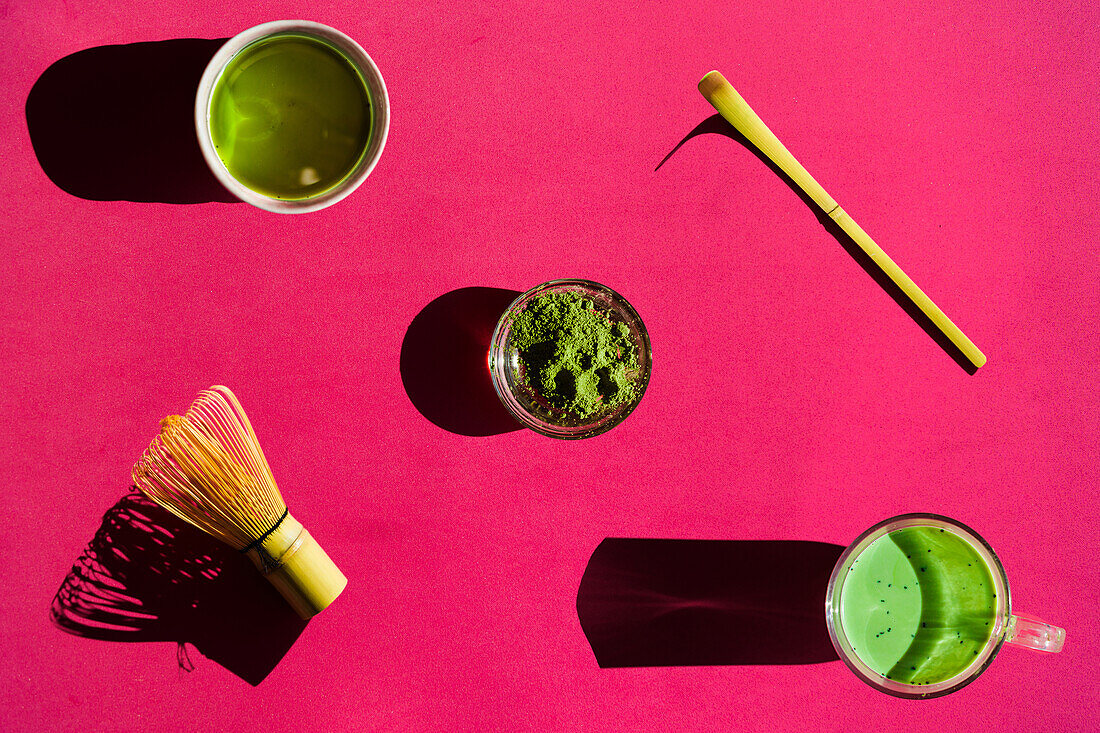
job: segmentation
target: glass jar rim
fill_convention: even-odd
[[[621,423],[634,411],[644,395],[650,379],[652,368],[652,350],[647,329],[639,314],[621,294],[606,285],[590,280],[578,278],[562,278],[541,283],[518,296],[501,315],[492,335],[488,357],[491,381],[498,397],[508,412],[522,425],[545,436],[567,440],[594,437],[610,430]],[[641,371],[636,384],[637,392],[632,400],[590,422],[571,426],[558,425],[542,419],[528,410],[515,395],[513,385],[509,382],[506,351],[511,323],[527,304],[536,297],[545,293],[564,289],[574,289],[593,297],[606,299],[611,308],[626,322],[637,340],[641,361]]]

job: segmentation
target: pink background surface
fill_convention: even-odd
[[[0,226],[5,256],[0,259],[0,498],[7,563],[0,605],[0,727],[18,730],[434,730],[925,729],[1078,730],[1100,726],[1097,538],[1098,176],[1097,10],[1093,4],[975,3],[581,3],[247,3],[15,0],[0,5],[3,158],[9,185]],[[1008,648],[968,689],[924,704],[888,698],[861,684],[842,664],[599,669],[577,619],[576,590],[591,553],[604,537],[805,540],[845,544],[877,520],[908,511],[935,511],[968,523],[994,546],[1009,572],[1015,607],[1066,627],[1069,641],[1057,657]],[[25,107],[32,86],[58,59],[98,46],[183,38],[224,38],[259,22],[299,16],[333,25],[360,41],[384,72],[394,109],[390,141],[375,173],[353,196],[324,212],[289,218],[226,202],[185,205],[88,200],[63,192],[45,173],[31,145]],[[203,387],[228,384],[248,410],[289,505],[351,579],[346,593],[308,627],[258,687],[192,650],[193,672],[178,669],[174,642],[121,643],[70,636],[50,623],[55,591],[128,484],[130,469],[166,414],[182,411]],[[620,291],[644,317],[654,345],[655,367],[647,396],[628,421],[599,439],[561,443],[524,430],[477,438],[448,431],[422,416],[404,389],[399,356],[409,324],[436,297],[470,286],[523,290],[555,277],[591,277]],[[968,376],[858,266],[789,189],[748,151],[723,135],[699,135],[654,168],[712,110],[694,88],[707,70],[720,69],[817,179],[990,357],[978,374]]]

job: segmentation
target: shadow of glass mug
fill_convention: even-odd
[[[276,213],[304,213],[328,207],[349,195],[370,175],[382,153],[388,134],[390,116],[388,94],[378,67],[362,47],[347,35],[327,26],[310,21],[286,20],[265,23],[248,29],[229,40],[211,59],[200,81],[195,101],[195,123],[200,149],[215,178],[234,196],[259,208]]]
[[[1025,615],[1012,615],[1009,584],[1003,567],[988,543],[965,525],[935,514],[908,514],[888,519],[867,530],[844,551],[832,572],[826,594],[826,621],[830,638],[839,656],[855,674],[877,690],[899,697],[915,699],[936,698],[962,688],[983,672],[1005,643],[1048,652],[1061,651],[1065,631]]]

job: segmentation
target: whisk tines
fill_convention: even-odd
[[[179,517],[248,555],[304,619],[325,608],[346,587],[346,578],[306,530],[288,512],[256,436],[241,405],[229,389],[217,385],[201,393],[184,415],[171,415],[161,421],[161,429],[132,471],[134,483],[145,495]]]
[[[243,410],[231,391],[224,387],[214,387],[203,392],[183,416],[171,415],[161,421],[161,430],[134,469],[133,480],[144,493],[174,513],[238,549],[242,549],[271,529],[286,508],[259,444]]]

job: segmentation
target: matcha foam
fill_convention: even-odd
[[[892,681],[917,685],[933,684],[948,680],[969,668],[979,657],[992,632],[997,611],[995,586],[985,561],[967,541],[951,532],[932,527],[903,528],[873,541],[851,565],[841,592],[841,624],[857,656],[875,672]]]

